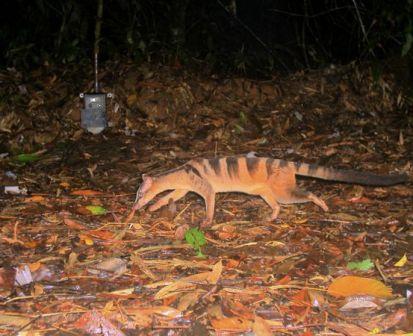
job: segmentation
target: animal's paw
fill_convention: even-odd
[[[208,219],[206,219],[202,221],[200,226],[202,227],[200,228],[206,228],[210,226],[211,226],[212,222],[212,220]]]
[[[178,226],[176,230],[175,231],[175,239],[179,240],[183,240],[185,238],[185,234],[188,229],[189,229],[189,225],[185,224],[184,225]]]
[[[323,200],[321,204],[320,205],[320,207],[324,210],[322,211],[328,212],[329,210],[329,209],[325,202]]]
[[[271,215],[272,216],[269,216],[266,218],[267,222],[280,223],[281,221],[281,219],[277,216],[275,217]]]

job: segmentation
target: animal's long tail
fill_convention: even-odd
[[[329,168],[312,164],[298,163],[294,163],[297,175],[313,177],[321,179],[365,185],[380,186],[388,186],[406,182],[409,180],[409,176],[405,174],[391,175],[382,175],[366,172],[362,172],[351,170]]]

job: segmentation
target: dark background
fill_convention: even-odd
[[[291,72],[298,69],[323,67],[330,64],[345,64],[355,60],[370,61],[396,59],[409,65],[411,57],[413,1],[363,0],[339,0],[335,1],[307,0],[240,0],[236,1],[222,0],[104,0],[102,29],[100,41],[102,61],[125,57],[141,63],[146,61],[197,67],[204,70],[241,73],[264,77],[273,71]],[[15,0],[2,3],[0,26],[0,47],[3,51],[0,57],[0,66],[23,68],[38,66],[47,62],[51,64],[89,62],[93,49],[97,0],[68,0],[64,1],[46,0]]]

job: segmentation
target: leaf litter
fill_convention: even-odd
[[[276,223],[265,221],[269,211],[262,200],[250,196],[234,194],[218,194],[215,221],[210,229],[197,230],[204,215],[202,200],[194,194],[153,213],[144,210],[130,213],[142,173],[156,173],[175,167],[192,158],[256,152],[260,154],[289,160],[383,173],[398,171],[412,174],[412,103],[389,74],[374,81],[369,70],[352,65],[295,74],[266,81],[237,78],[218,80],[165,67],[148,69],[115,62],[101,74],[104,88],[116,93],[116,99],[109,102],[108,116],[112,127],[96,137],[79,130],[80,101],[68,99],[68,92],[82,91],[91,84],[72,79],[85,77],[79,70],[58,70],[48,66],[23,76],[15,71],[4,70],[0,84],[8,93],[0,103],[0,185],[19,192],[2,194],[0,198],[0,334],[75,334],[126,335],[139,333],[146,335],[367,335],[401,335],[413,331],[413,209],[412,183],[386,188],[364,187],[303,179],[298,182],[326,200],[332,210],[323,214],[311,204],[286,206]],[[51,71],[54,75],[55,86],[47,85]],[[38,87],[47,87],[49,101]],[[23,96],[17,89],[23,84],[27,91]],[[110,81],[118,73],[118,83]]]

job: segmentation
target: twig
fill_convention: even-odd
[[[359,9],[357,5],[356,0],[352,0],[353,2],[357,17],[359,21],[359,22],[365,41],[367,44],[368,45],[369,43],[367,35],[364,24],[361,17]],[[372,54],[374,56],[375,56],[374,52],[370,47],[369,50]]]
[[[218,4],[222,7],[227,14],[233,18],[251,35],[268,53],[281,64],[284,69],[289,72],[290,70],[286,64],[282,61],[280,57],[276,57],[273,52],[268,46],[259,36],[255,34],[249,26],[248,26],[236,16],[228,10],[220,0],[216,0]]]
[[[377,258],[374,262],[374,264],[378,271],[384,282],[386,283],[388,282],[388,278],[385,275],[382,270],[378,259]]]

